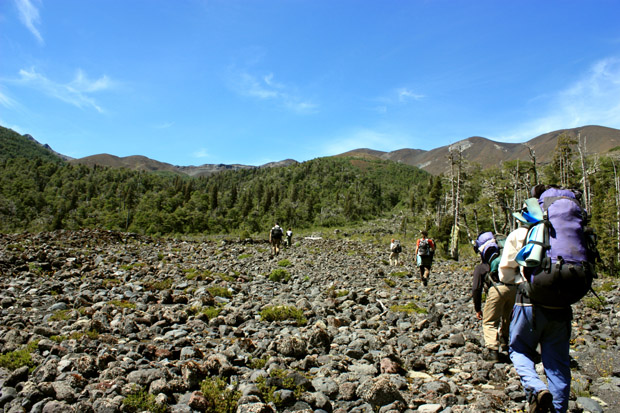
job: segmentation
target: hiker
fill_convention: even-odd
[[[517,280],[518,289],[510,327],[510,357],[523,385],[529,405],[529,412],[552,412],[563,413],[567,411],[570,393],[571,376],[569,351],[571,334],[572,304],[585,295],[591,287],[592,278],[596,276],[593,265],[596,257],[596,248],[583,233],[588,216],[579,204],[579,198],[573,191],[536,185],[532,190],[532,198],[526,200],[527,210],[512,215],[534,224],[527,234],[525,246],[517,251],[519,238],[523,235],[523,229],[515,236],[516,242],[506,246],[504,252],[506,260],[502,260],[503,271],[515,271],[517,264],[522,266],[521,275]],[[537,351],[539,345],[547,383],[541,380],[536,370]]]
[[[280,247],[283,235],[283,230],[276,221],[274,227],[270,230],[269,239],[269,243],[270,241],[272,255],[278,255],[280,251]]]
[[[519,274],[519,267],[510,266],[507,262],[514,259],[516,252],[522,246],[528,229],[524,227],[511,232],[502,243],[489,232],[480,235],[476,242],[475,249],[479,250],[482,261],[475,267],[473,280],[472,293],[477,320],[482,320],[483,335],[485,347],[483,358],[489,361],[495,362],[507,360],[508,356],[501,349],[507,350],[509,339],[509,327],[512,310],[515,302],[516,289],[515,276]],[[483,286],[487,293],[483,312],[482,310],[481,299]]]
[[[291,228],[289,227],[287,231],[286,232],[286,241],[287,247],[291,247],[292,245],[292,237],[293,233]]]
[[[390,265],[398,265],[400,264],[399,257],[400,252],[402,252],[402,248],[399,240],[392,239],[391,241],[390,248],[390,254],[389,261]]]
[[[421,238],[417,240],[415,253],[418,266],[420,270],[420,276],[424,286],[428,285],[428,281],[435,251],[435,245],[432,239],[428,239],[428,232],[425,230],[421,230]]]

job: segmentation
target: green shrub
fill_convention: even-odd
[[[234,413],[237,408],[237,403],[242,394],[238,391],[227,388],[226,382],[221,377],[208,377],[200,384],[201,391],[207,401],[207,412],[212,413]]]
[[[243,259],[252,257],[252,254],[246,253],[247,254],[243,254],[239,255],[238,259],[242,260]]]
[[[298,400],[300,398],[305,389],[300,385],[296,385],[295,379],[289,376],[285,370],[279,369],[275,369],[270,372],[270,377],[281,379],[281,388],[293,391],[294,395]],[[278,408],[282,407],[282,401],[278,395],[273,393],[279,389],[275,386],[267,386],[267,379],[263,376],[259,376],[256,381],[256,385],[261,393],[262,399],[267,403],[274,403]]]
[[[613,291],[616,287],[614,282],[612,281],[605,281],[599,288],[595,289],[600,292],[609,292]]]
[[[102,281],[102,286],[106,288],[113,286],[115,286],[121,284],[121,282],[119,279],[111,278],[107,278]]]
[[[249,363],[249,367],[254,370],[258,370],[264,368],[266,364],[269,359],[269,355],[265,358],[261,358],[255,359],[257,358],[251,358]]]
[[[605,297],[600,296],[600,301],[598,297],[587,297],[583,298],[583,304],[587,307],[597,310],[600,310],[604,308],[606,304],[606,300]]]
[[[173,283],[173,281],[171,278],[167,278],[161,281],[153,281],[146,284],[146,288],[150,290],[166,290],[171,288]]]
[[[51,317],[50,315],[49,321],[65,321],[70,319],[71,318],[70,311],[72,310],[57,310]]]
[[[289,267],[293,264],[287,259],[283,259],[278,262],[278,266],[281,267]]]
[[[134,309],[136,308],[136,304],[128,301],[126,300],[113,300],[108,303],[111,305],[113,305],[122,308],[127,308]]]
[[[388,278],[385,278],[384,280],[385,284],[392,288],[395,287],[396,283],[395,281]]]
[[[24,366],[28,366],[30,370],[33,370],[36,366],[30,354],[36,350],[38,346],[37,342],[30,342],[25,348],[18,350],[13,351],[0,355],[0,367],[3,367],[9,370],[15,370]]]
[[[54,336],[50,336],[50,340],[54,341],[55,342],[60,343],[66,340],[67,338],[67,336],[63,335],[52,335]]]
[[[220,286],[212,286],[207,289],[211,294],[211,295],[215,297],[217,296],[227,298],[231,298],[232,294],[228,288]]]
[[[291,277],[289,273],[285,270],[281,268],[277,268],[279,269],[274,269],[269,276],[270,281],[279,282],[283,281],[285,282],[289,281]]]
[[[262,320],[271,322],[273,321],[296,320],[299,326],[305,325],[307,321],[303,315],[303,311],[302,310],[292,306],[287,306],[282,305],[278,306],[268,306],[261,310],[260,315]]]
[[[429,312],[425,309],[420,307],[411,301],[410,303],[409,303],[405,305],[397,305],[390,307],[391,311],[398,312],[404,312],[408,314],[418,313],[421,314],[426,314]]]
[[[210,320],[216,317],[220,314],[221,310],[222,309],[218,307],[214,307],[210,306],[210,307],[203,308],[200,312],[206,315],[208,319],[209,320]]]
[[[186,273],[186,279],[189,280],[194,280],[194,279],[203,281],[209,278],[209,277],[212,273],[211,271],[207,270],[201,270],[193,268],[191,269],[184,269],[183,272]]]
[[[135,393],[129,394],[123,401],[124,411],[132,413],[135,413],[147,411],[153,413],[164,413],[168,410],[166,406],[158,405],[155,401],[155,396],[143,389]]]

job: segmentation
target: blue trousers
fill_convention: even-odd
[[[570,342],[572,313],[570,308],[563,310],[553,310],[536,306],[525,306],[515,305],[510,326],[510,344],[509,351],[510,357],[523,385],[528,401],[531,402],[540,391],[548,388],[553,397],[553,404],[557,413],[567,412],[570,393],[571,378],[569,348]],[[548,386],[542,381],[536,371],[535,365],[537,356],[537,347],[540,343],[541,355]]]

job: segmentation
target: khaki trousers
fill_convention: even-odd
[[[504,344],[509,344],[509,327],[511,319],[511,313],[514,305],[517,288],[516,286],[508,286],[500,284],[496,284],[495,286],[491,286],[488,291],[483,311],[483,332],[485,347],[494,350],[499,350],[500,346],[500,336]]]

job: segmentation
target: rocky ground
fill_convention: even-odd
[[[337,239],[297,239],[294,246],[272,259],[265,241],[218,241],[200,242],[148,238],[130,234],[101,231],[82,231],[0,236],[0,408],[7,412],[129,412],[133,411],[174,412],[227,411],[225,396],[239,397],[237,412],[518,412],[527,409],[519,380],[511,364],[484,361],[480,324],[475,318],[470,295],[471,265],[437,260],[428,288],[411,275],[412,266],[389,267],[387,247],[353,241],[342,235]],[[598,307],[592,296],[575,305],[571,351],[573,366],[571,411],[620,412],[620,291],[616,280],[596,280],[596,286],[607,305]]]

